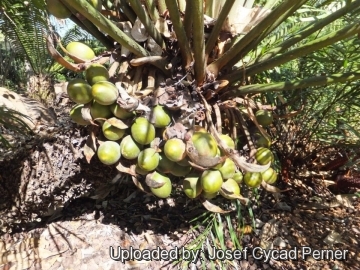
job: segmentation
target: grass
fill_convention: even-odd
[[[194,253],[199,252],[199,256],[201,256],[201,269],[228,269],[235,266],[233,260],[227,257],[216,259],[215,256],[214,251],[218,251],[217,256],[225,256],[225,250],[243,250],[242,240],[243,236],[253,232],[255,228],[255,218],[251,206],[244,206],[237,200],[232,200],[228,205],[234,209],[232,212],[225,214],[206,212],[191,220],[189,223],[192,224],[191,230],[186,233],[193,239],[185,245],[185,249]],[[181,259],[173,263],[182,269],[185,269],[190,266],[194,256],[185,259]],[[250,221],[250,225],[248,224],[247,220]]]

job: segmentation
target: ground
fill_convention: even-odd
[[[167,260],[157,261],[131,260],[124,263],[110,259],[109,247],[127,249],[131,247],[142,250],[159,248],[169,250],[186,246],[206,229],[204,225],[193,231],[195,223],[189,221],[207,212],[199,201],[187,199],[184,195],[178,195],[165,199],[159,199],[139,191],[128,177],[123,177],[114,167],[101,164],[95,156],[89,165],[83,156],[81,149],[85,143],[88,129],[71,123],[63,107],[56,110],[59,117],[56,128],[43,127],[45,135],[16,141],[18,147],[12,154],[8,154],[0,163],[0,214],[1,218],[0,257],[0,269],[160,269],[183,269],[184,265],[176,265]],[[225,269],[360,269],[360,207],[359,200],[351,196],[336,196],[328,192],[318,193],[310,188],[304,188],[299,179],[291,179],[290,183],[281,183],[280,188],[291,190],[277,197],[262,191],[259,199],[252,201],[252,209],[255,219],[255,228],[246,232],[241,238],[241,245],[249,250],[259,247],[267,249],[281,248],[287,250],[304,247],[309,247],[314,250],[348,250],[348,255],[343,261],[323,260],[316,260],[310,256],[303,259],[300,252],[298,259],[292,260],[273,260],[257,259],[252,256],[250,250],[248,259],[228,261]],[[200,268],[203,262],[204,269],[210,268],[212,262],[215,269],[220,269],[221,262],[208,260],[191,265],[192,269]],[[225,244],[230,250],[233,246],[228,230],[224,225]],[[251,225],[248,209],[244,208],[241,212],[246,223]],[[218,197],[215,204],[227,207],[223,200]],[[238,216],[234,212],[230,217],[235,220]],[[209,255],[205,245],[202,250]],[[175,184],[179,179],[172,179]],[[174,194],[182,194],[177,190]]]
[[[114,247],[116,256],[118,246],[124,249],[148,249],[152,250],[158,247],[169,250],[182,247],[190,240],[194,238],[194,234],[189,233],[189,225],[187,221],[204,210],[192,203],[186,207],[194,206],[193,215],[184,206],[186,200],[178,202],[185,211],[175,207],[172,199],[156,201],[152,198],[135,191],[136,196],[126,197],[124,193],[115,194],[99,204],[93,199],[80,199],[76,200],[64,209],[58,219],[48,222],[39,228],[27,230],[13,234],[4,234],[0,243],[0,251],[3,269],[160,269],[159,264],[165,269],[176,269],[168,260],[156,261],[136,260],[123,262],[112,260],[109,255],[109,246]],[[251,234],[244,235],[242,241],[244,248],[264,247],[269,244],[278,245],[290,250],[296,247],[309,247],[315,250],[328,249],[333,250],[337,249],[350,251],[345,261],[335,261],[327,260],[317,261],[310,257],[303,260],[272,261],[265,263],[264,259],[256,260],[250,255],[248,260],[232,261],[233,265],[227,269],[286,269],[360,269],[359,252],[359,227],[360,219],[357,211],[340,207],[330,208],[321,210],[295,209],[288,211],[280,210],[275,206],[267,205],[255,210],[257,229]],[[232,243],[227,242],[229,249]],[[354,207],[359,208],[358,202]]]

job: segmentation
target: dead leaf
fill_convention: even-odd
[[[144,237],[149,244],[151,245],[155,244],[153,237],[148,233],[146,233],[145,232]]]
[[[169,31],[167,23],[165,19],[161,17],[159,17],[156,22],[155,25],[155,27],[164,37],[169,38],[171,37],[171,33]]]
[[[143,250],[148,247],[148,243],[146,241],[142,242],[139,246],[139,250]]]
[[[231,212],[231,210],[224,210],[217,206],[211,203],[202,196],[199,196],[199,198],[204,207],[209,211],[213,212],[214,213],[220,213],[222,214]]]
[[[120,97],[117,101],[118,105],[122,108],[129,111],[135,111],[133,110],[149,112],[152,110],[149,107],[141,103],[140,102],[138,99],[131,96],[127,93],[125,89],[121,86],[121,82],[119,82],[115,83],[120,95]]]
[[[145,191],[142,185],[136,176],[132,176],[132,179],[135,185],[136,186],[141,190],[145,192]]]
[[[188,160],[188,162],[190,165],[191,166],[195,169],[200,171],[204,171],[208,169],[203,167],[199,165],[198,165],[195,163]]]
[[[137,176],[132,176],[132,179],[135,185],[136,186],[142,191],[149,194],[152,194],[151,191],[148,186],[143,184],[138,178]]]
[[[144,26],[141,22],[139,18],[136,18],[136,20],[133,27],[132,26],[131,33],[132,37],[138,42],[143,42],[147,40],[149,35],[148,34]]]
[[[161,140],[159,137],[155,137],[153,141],[150,143],[150,147],[155,149],[159,151],[157,152],[161,152],[160,145],[162,141]]]
[[[262,20],[269,14],[271,10],[264,8],[256,6],[252,8],[248,8],[244,7],[242,3],[239,2],[234,4],[226,20],[223,25],[222,30],[228,32],[232,33],[233,35],[240,34],[244,34],[249,32],[251,28],[258,24]]]
[[[130,21],[126,21],[124,22],[120,22],[116,25],[118,25],[120,29],[122,29],[125,34],[129,37],[131,37],[131,32],[132,26]],[[121,49],[121,55],[122,57],[126,57],[129,56],[130,52],[126,47],[122,46]]]
[[[121,172],[134,176],[136,176],[135,167],[135,165],[131,165],[130,168],[126,167],[122,165],[121,160],[119,160],[121,161],[117,164],[116,169]]]
[[[86,141],[85,146],[84,144],[83,150],[85,157],[89,164],[92,158],[96,152],[97,149],[96,144],[96,137],[94,131],[92,130]]]
[[[146,97],[150,95],[152,92],[153,94],[154,89],[152,88],[147,87],[147,88],[144,89],[136,92],[135,94],[142,97]]]
[[[158,188],[162,187],[165,183],[166,182],[157,181],[152,178],[155,172],[149,174],[147,174],[145,180],[146,184],[151,188]]]
[[[152,63],[163,60],[166,60],[166,58],[159,56],[146,56],[148,57],[143,57],[132,59],[130,62],[131,65],[137,67],[135,66],[140,66],[148,63]]]
[[[85,105],[84,106],[81,110],[81,114],[83,119],[88,122],[90,123],[94,122],[91,120],[93,120],[90,112],[90,103],[89,103]]]
[[[246,171],[247,172],[263,172],[270,168],[271,162],[270,162],[266,165],[262,165],[254,164],[246,162],[246,159],[242,156],[240,156],[236,154],[230,152],[229,155],[229,156],[235,163],[238,167]],[[224,150],[225,148],[221,149]],[[220,138],[219,138],[220,140],[222,139]],[[225,146],[224,143],[223,146]]]
[[[337,243],[343,243],[343,240],[341,234],[338,233],[334,231],[331,231],[330,234],[327,235],[323,241],[327,244],[327,245],[332,246]]]
[[[119,119],[115,117],[110,118],[105,121],[107,122],[111,125],[117,127],[115,128],[123,129],[127,129],[129,126]]]
[[[201,168],[208,168],[213,167],[223,162],[224,162],[227,157],[226,156],[220,157],[218,156],[214,157],[206,156],[199,155],[199,154],[196,148],[193,143],[191,138],[189,138],[186,142],[186,151],[187,155],[195,165],[199,166]]]
[[[167,127],[164,134],[166,135],[166,139],[177,138],[181,139],[183,140],[187,131],[187,130],[183,124],[179,123],[175,123],[173,126],[169,127]]]
[[[281,190],[267,183],[263,180],[261,184],[264,189],[269,192],[274,193],[278,193],[282,192]]]
[[[153,38],[149,38],[147,41],[147,47],[149,50],[151,54],[151,55],[156,56],[161,56],[163,51],[160,45],[159,46]]]
[[[354,194],[350,194],[350,196],[347,196],[347,194],[338,194],[340,195],[336,195],[336,199],[338,203],[339,202],[342,205],[346,207],[354,209],[354,205],[353,207],[352,202],[356,196],[351,196]]]
[[[223,187],[220,189],[220,193],[223,197],[224,195],[232,199],[238,199],[242,204],[247,205],[248,205],[249,201],[249,199],[244,197],[241,195],[240,194],[238,195],[231,192],[230,192],[224,188]]]

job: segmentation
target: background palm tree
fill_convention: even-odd
[[[1,85],[13,90],[24,92],[31,96],[36,97],[41,100],[46,101],[50,93],[50,85],[51,79],[48,72],[50,66],[53,61],[47,52],[46,45],[43,38],[49,30],[48,16],[45,10],[45,1],[39,1],[24,2],[20,1],[9,1],[5,0],[1,2],[0,21],[0,31],[4,37],[1,49],[2,50],[1,59],[2,62],[0,76],[2,76]],[[23,122],[21,117],[28,117],[18,112],[13,108],[1,107],[1,125],[6,128],[25,135],[29,131],[29,127]],[[10,146],[1,134],[3,146]],[[7,103],[1,102],[2,106]]]
[[[51,60],[48,56],[43,37],[49,30],[50,25],[49,25],[44,1],[39,0],[30,2],[10,1],[5,0],[1,2],[2,8],[0,22],[0,30],[5,37],[6,41],[11,44],[11,50],[16,54],[15,56],[26,60],[29,65],[30,71],[37,75],[45,73]]]
[[[24,93],[28,96],[32,97],[46,104],[51,105],[54,97],[53,82],[59,80],[65,80],[78,75],[70,72],[60,65],[49,56],[46,46],[45,38],[48,33],[58,29],[60,21],[53,17],[50,17],[46,10],[45,1],[35,0],[27,2],[19,1],[7,1],[5,0],[1,2],[0,20],[0,48],[1,52],[0,57],[0,85],[14,91]],[[29,117],[18,112],[12,108],[0,107],[0,125],[8,129],[24,135],[29,132],[29,128],[22,120]],[[75,25],[67,30],[62,38],[66,42],[74,40],[79,40],[88,41],[92,39],[87,32]],[[0,139],[3,147],[11,146],[0,131]],[[2,101],[0,104],[5,105]],[[94,45],[97,43],[93,41]]]

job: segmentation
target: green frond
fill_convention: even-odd
[[[91,35],[87,32],[78,26],[76,25],[74,25],[74,26],[67,30],[65,34],[61,37],[61,42],[65,45],[73,41],[81,41],[87,43],[91,41],[93,39]]]
[[[26,2],[20,2],[14,3],[13,1],[3,0],[2,3],[3,11],[1,12],[0,23],[0,30],[6,37],[7,41],[13,45],[12,48],[17,54],[25,57],[36,75],[40,73],[45,69],[50,60],[43,37],[48,32],[49,28],[48,19],[45,11],[45,5],[44,1],[36,0],[29,1],[27,5]]]

